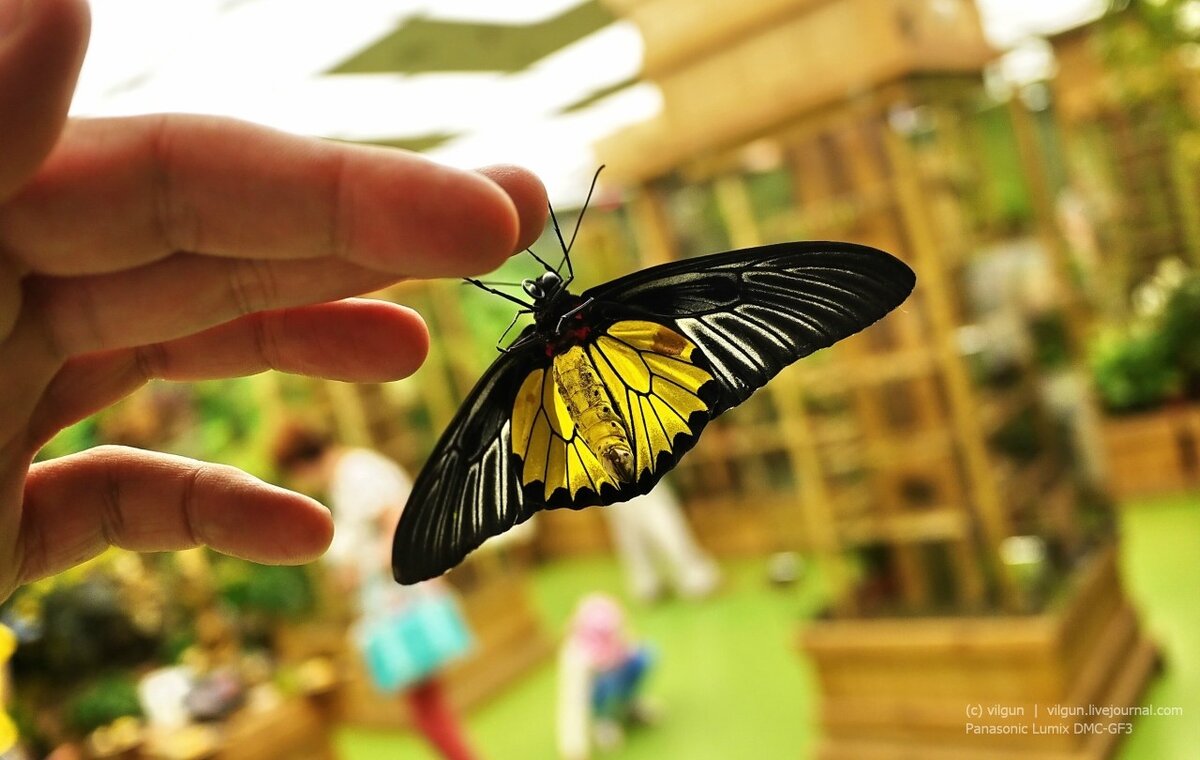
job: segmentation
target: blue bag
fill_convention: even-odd
[[[418,594],[399,610],[365,620],[357,634],[371,680],[382,692],[396,692],[421,681],[470,650],[472,638],[454,598],[446,593]]]

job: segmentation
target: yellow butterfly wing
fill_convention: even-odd
[[[513,453],[521,460],[521,479],[527,499],[542,499],[547,506],[575,508],[623,500],[645,492],[691,447],[711,415],[715,393],[712,376],[702,364],[692,342],[665,326],[644,320],[622,320],[607,326],[580,350],[555,355],[552,366],[529,373],[516,397],[513,409]],[[609,405],[621,420],[634,462],[634,481],[620,483],[607,472],[571,415],[563,395],[581,391],[571,384],[581,376],[595,379],[603,390],[602,403]]]
[[[518,393],[513,410],[513,452],[522,460],[521,477],[531,499],[548,501],[559,490],[567,492],[572,499],[584,488],[597,495],[602,485],[615,486],[584,441],[571,418],[552,369],[537,369],[529,374]]]

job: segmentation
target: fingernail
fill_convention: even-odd
[[[26,0],[0,0],[0,37],[6,36],[16,31],[19,27],[25,15]]]

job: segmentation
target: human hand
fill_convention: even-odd
[[[177,115],[67,121],[66,114],[88,37],[88,12],[84,0],[0,0],[0,602],[18,586],[81,562],[112,544],[139,551],[171,550],[203,544],[233,555],[270,563],[305,563],[325,550],[333,530],[328,512],[315,501],[259,481],[234,469],[136,449],[104,447],[31,466],[34,455],[58,430],[111,404],[153,378],[187,381],[254,373],[271,368],[350,381],[379,382],[407,376],[423,361],[429,337],[419,316],[400,305],[348,298],[409,277],[456,276],[486,271],[535,240],[545,220],[545,192],[536,178],[522,170],[500,166],[472,173],[446,169],[409,153],[297,137],[227,119]]]

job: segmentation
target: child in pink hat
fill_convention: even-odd
[[[619,603],[610,596],[596,593],[585,597],[580,601],[572,618],[559,658],[559,751],[564,760],[585,760],[590,757],[593,743],[601,749],[613,748],[623,741],[625,724],[650,722],[650,712],[639,692],[653,660],[648,648],[631,640],[626,631],[624,613]]]

